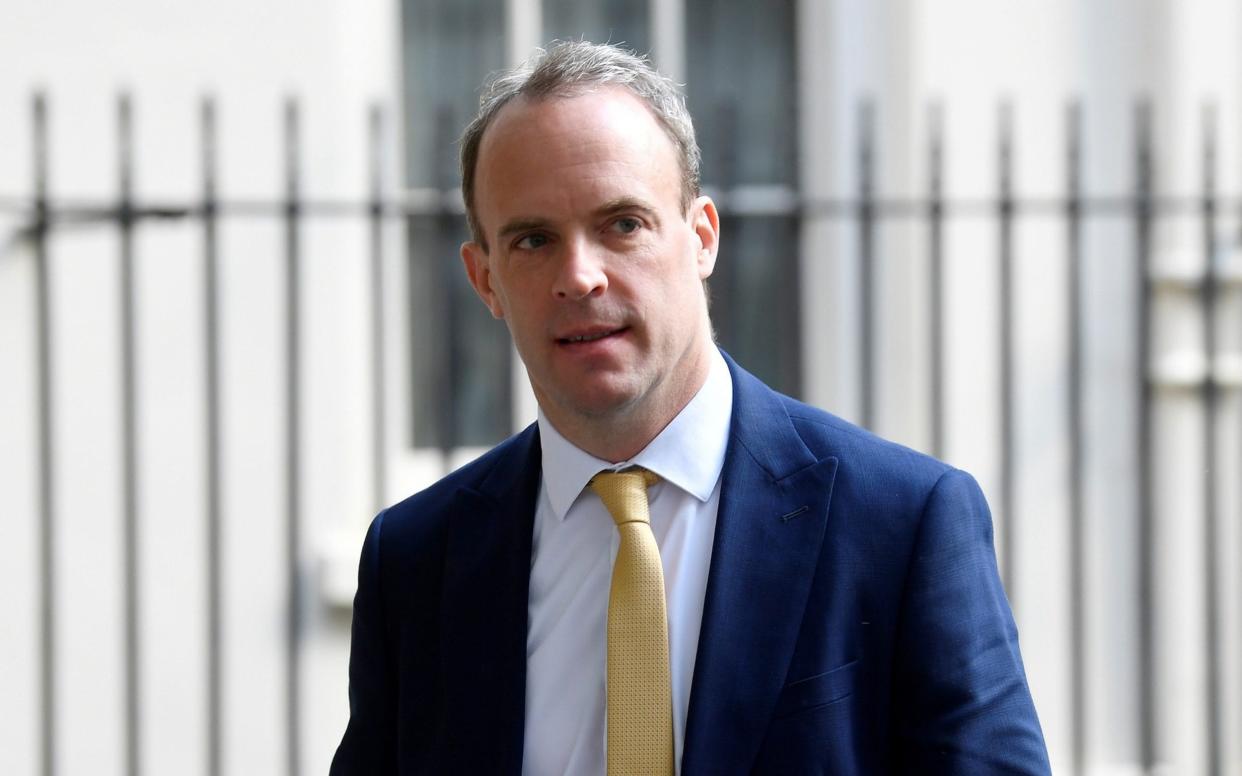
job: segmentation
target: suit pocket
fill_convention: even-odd
[[[855,660],[829,671],[792,682],[784,687],[778,701],[773,715],[774,719],[778,719],[814,709],[846,698],[853,694],[855,688],[859,661]]]

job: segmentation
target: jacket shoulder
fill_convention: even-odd
[[[943,476],[956,470],[947,464],[928,455],[901,444],[881,437],[833,414],[784,395],[779,396],[802,442],[819,458],[837,457],[842,473],[863,475],[862,480],[875,486],[891,490],[895,487],[923,494],[929,493]]]
[[[383,546],[420,546],[442,533],[452,514],[457,495],[462,490],[478,491],[490,495],[493,491],[502,490],[528,473],[532,455],[537,460],[539,447],[537,426],[533,425],[504,441],[477,458],[467,463],[420,491],[385,509],[377,519],[383,522]]]

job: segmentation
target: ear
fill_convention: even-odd
[[[696,256],[700,280],[706,280],[713,272],[719,247],[720,227],[718,212],[711,198],[707,196],[700,196],[692,203],[690,215],[691,224],[700,245]]]
[[[477,294],[496,319],[504,319],[504,312],[499,296],[492,286],[492,277],[489,265],[489,256],[486,250],[477,242],[471,241],[462,244],[460,253],[469,281]]]

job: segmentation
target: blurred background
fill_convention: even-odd
[[[456,256],[465,233],[454,146],[485,76],[555,37],[625,42],[686,86],[704,154],[704,183],[723,210],[723,248],[711,292],[721,345],[772,385],[975,473],[993,504],[997,549],[1056,774],[1242,774],[1242,47],[1242,6],[1225,0],[449,0],[212,2],[5,0],[0,35],[0,618],[0,772],[7,774],[324,774],[347,718],[349,609],[362,533],[375,510],[418,489],[534,419],[534,402],[504,330],[472,296]]]

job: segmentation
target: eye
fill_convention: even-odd
[[[549,240],[547,236],[541,233],[533,233],[521,237],[514,243],[513,247],[518,250],[537,250],[548,244]]]
[[[631,234],[641,229],[643,225],[640,219],[630,216],[624,216],[613,221],[610,225],[611,229],[622,234]]]

